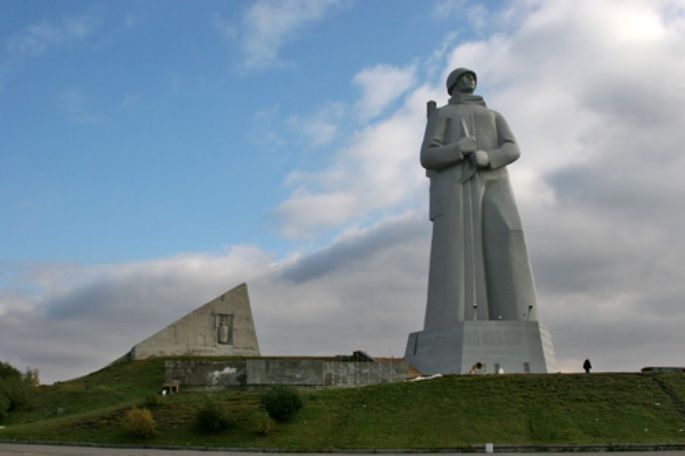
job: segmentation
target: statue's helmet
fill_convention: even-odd
[[[468,73],[472,74],[477,83],[477,76],[474,71],[467,68],[460,67],[452,71],[449,75],[446,82],[447,92],[451,95],[454,87],[457,83],[459,79],[463,74]]]

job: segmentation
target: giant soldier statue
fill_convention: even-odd
[[[473,94],[478,79],[474,71],[459,67],[448,75],[447,90],[451,97],[447,105],[437,109],[434,102],[428,103],[428,121],[421,149],[421,163],[430,179],[430,204],[429,217],[433,224],[426,311],[423,331],[410,334],[405,358],[424,373],[464,373],[476,370],[486,372],[548,372],[554,359],[549,334],[537,323],[537,307],[533,278],[520,219],[514,200],[506,166],[520,158],[519,148],[504,118],[497,112],[487,108],[483,98]]]

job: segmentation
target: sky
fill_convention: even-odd
[[[466,66],[478,72],[478,93],[508,120],[523,155],[508,168],[528,243],[538,297],[540,321],[551,331],[559,372],[578,372],[588,356],[597,371],[635,371],[650,365],[685,366],[685,153],[685,4],[682,0],[426,1],[392,0],[118,1],[59,1],[7,0],[0,3],[0,361],[39,369],[43,383],[78,377],[108,364],[140,341],[190,311],[242,282],[247,282],[261,350],[264,355],[335,355],[361,349],[375,356],[403,356],[408,333],[423,329],[431,228],[428,218],[428,181],[418,161],[428,100],[447,102],[444,80],[452,68]]]

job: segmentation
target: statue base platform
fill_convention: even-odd
[[[442,374],[497,373],[501,370],[505,373],[546,373],[554,371],[554,354],[550,333],[537,321],[462,321],[452,328],[441,331],[422,331],[411,333],[408,339],[404,360],[425,375]],[[480,369],[473,369],[478,363],[482,363]]]

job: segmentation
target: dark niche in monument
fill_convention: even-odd
[[[477,83],[476,72],[465,68],[457,68],[447,78],[447,90],[451,97],[446,105],[438,108],[434,101],[428,102],[428,119],[421,151],[421,162],[430,181],[430,201],[429,218],[433,224],[426,311],[423,330],[409,335],[404,359],[424,374],[456,373],[480,372],[525,372],[544,373],[553,369],[553,350],[549,333],[540,325],[532,273],[521,223],[506,167],[520,157],[519,147],[503,116],[487,107],[482,97],[473,94]]]

